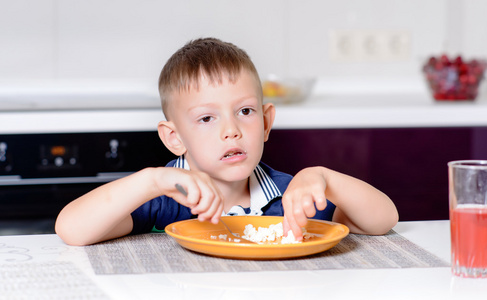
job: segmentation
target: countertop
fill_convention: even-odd
[[[301,103],[287,104],[277,104],[277,113],[273,128],[278,129],[350,128],[442,127],[487,126],[487,98],[481,94],[477,100],[451,102],[434,100],[425,88],[418,88],[418,84],[387,89],[362,84],[363,88],[356,88],[357,84],[342,85],[334,90],[323,88],[323,83],[317,85],[310,97]],[[0,134],[51,133],[138,131],[155,131],[159,121],[164,119],[157,94],[148,88],[111,88],[105,85],[97,88],[87,84],[91,89],[84,86],[75,88],[22,88],[0,89]]]
[[[159,297],[170,299],[270,299],[291,299],[315,297],[315,299],[329,298],[338,299],[361,299],[365,297],[378,299],[468,299],[468,296],[478,296],[487,294],[487,279],[466,279],[453,276],[449,267],[425,268],[373,269],[360,270],[356,269],[307,271],[283,271],[192,273],[158,273],[127,275],[95,275],[83,247],[66,246],[56,235],[5,236],[0,238],[0,264],[25,264],[50,261],[65,262],[72,262],[106,294],[113,299],[139,299]],[[450,261],[449,221],[422,221],[418,222],[400,222],[393,230],[428,251],[446,261]],[[84,297],[81,291],[80,298]]]

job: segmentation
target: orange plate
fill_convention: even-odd
[[[211,239],[211,236],[217,236],[224,233],[233,238],[221,223],[215,225],[209,222],[201,222],[196,219],[192,219],[169,224],[165,229],[166,233],[173,237],[182,246],[190,250],[210,255],[229,258],[244,259],[280,259],[305,256],[318,253],[329,249],[335,246],[341,240],[348,235],[349,229],[344,225],[332,222],[309,219],[306,228],[307,232],[319,235],[301,243],[291,244],[259,244],[245,243],[243,240],[239,243],[216,239]],[[268,227],[272,224],[276,224],[283,221],[283,217],[265,216],[223,216],[225,222],[233,232],[243,236],[243,232],[246,225],[251,224],[255,227]]]

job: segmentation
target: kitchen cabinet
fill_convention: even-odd
[[[448,219],[448,185],[447,162],[452,160],[471,159],[487,159],[487,127],[440,127],[436,128],[401,128],[327,129],[279,129],[273,130],[264,150],[263,160],[275,169],[294,174],[304,167],[321,165],[364,180],[386,193],[395,203],[399,211],[401,220],[425,220]]]

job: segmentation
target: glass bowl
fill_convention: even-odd
[[[430,57],[423,67],[423,72],[428,85],[434,99],[441,101],[452,101],[475,100],[478,94],[479,87],[484,77],[484,73],[487,65],[486,60],[474,59],[465,62],[461,56],[451,59],[446,55],[442,55],[438,57]]]
[[[267,103],[271,102],[275,104],[289,104],[302,102],[308,98],[311,93],[315,83],[316,79],[298,78],[280,78],[273,76],[269,76],[268,78],[262,81],[262,85],[264,98],[264,102]]]

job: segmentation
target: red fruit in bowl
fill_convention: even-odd
[[[465,61],[462,56],[458,56],[454,59],[450,59],[444,54],[439,57],[430,57],[424,65],[423,70],[426,80],[434,98],[437,100],[473,100],[477,97],[479,85],[483,79],[487,64],[485,60],[479,60],[475,59],[470,61]]]
[[[435,66],[437,61],[438,60],[434,57],[430,57],[427,64],[431,66]]]
[[[463,60],[461,56],[457,56],[454,61],[454,64],[458,66],[464,65],[463,62]]]
[[[464,74],[467,73],[469,68],[468,65],[464,64],[461,64],[458,68],[460,74]]]
[[[440,58],[440,62],[441,62],[443,66],[448,66],[450,65],[450,61],[447,55],[442,55]]]
[[[477,83],[477,77],[474,75],[469,75],[468,78],[468,83],[473,85]]]

